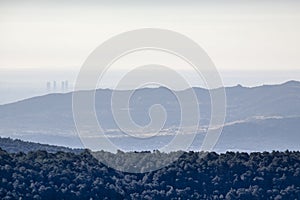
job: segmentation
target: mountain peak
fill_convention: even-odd
[[[291,86],[300,86],[300,82],[295,80],[290,80],[292,81],[288,81],[282,84],[282,85]]]

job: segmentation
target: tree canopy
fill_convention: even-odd
[[[181,157],[168,166],[155,171],[144,173],[126,173],[107,167],[92,156],[91,152],[86,150],[80,154],[76,154],[69,152],[48,153],[47,151],[34,151],[27,153],[9,153],[0,149],[0,199],[127,199],[278,199],[300,199],[300,152],[293,152],[289,151],[281,152],[275,151],[271,152],[251,153],[228,152],[223,154],[199,152],[184,152]],[[133,157],[128,153],[120,151],[112,157],[108,152],[102,152],[104,157],[114,159],[117,165]],[[163,154],[157,151],[147,153],[149,162],[154,158],[153,154]],[[156,159],[151,162],[164,162]]]

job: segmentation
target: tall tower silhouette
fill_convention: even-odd
[[[65,90],[65,81],[62,81],[61,84],[61,92],[64,92]]]
[[[66,80],[65,83],[65,91],[68,91],[69,87],[68,89],[68,80]]]
[[[48,81],[46,84],[46,92],[50,92],[51,90],[51,82]]]
[[[53,90],[55,93],[56,89],[56,81],[53,81]]]

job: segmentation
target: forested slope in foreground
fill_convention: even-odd
[[[67,152],[71,152],[77,154],[83,152],[83,149],[76,149],[60,146],[50,145],[46,144],[34,143],[36,142],[23,141],[19,139],[6,138],[0,137],[0,148],[10,153],[15,153],[22,152],[27,153],[31,151],[35,151],[42,150],[46,151],[50,153],[55,153],[59,151]]]
[[[159,170],[147,173],[130,174],[114,170],[100,163],[86,150],[80,154],[65,152],[49,153],[45,151],[38,151],[26,153],[9,153],[0,149],[0,199],[126,199],[278,199],[300,199],[300,152],[286,152],[240,153],[227,152],[223,154],[196,152],[185,152],[180,158],[170,165]],[[118,152],[115,157],[116,163],[129,158],[130,153]],[[146,155],[161,154],[157,151],[153,153],[143,153]],[[147,156],[151,159],[156,156]]]

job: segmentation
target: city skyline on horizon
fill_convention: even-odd
[[[77,75],[76,73],[71,74],[61,73],[32,73],[25,74],[21,72],[9,74],[5,73],[0,73],[0,90],[1,96],[0,101],[0,105],[13,102],[24,99],[29,98],[36,96],[40,96],[51,92],[47,91],[47,82],[53,83],[53,79],[57,81],[57,88],[56,92],[61,92],[61,81],[68,80],[68,92],[72,92]],[[282,71],[269,71],[268,73],[264,72],[254,71],[251,73],[248,71],[241,73],[241,71],[236,71],[233,74],[231,70],[230,72],[225,73],[221,71],[221,77],[223,81],[225,87],[235,86],[239,84],[245,87],[252,87],[264,85],[275,85],[284,83],[291,80],[300,81],[300,72],[296,73],[295,71],[286,71],[283,74]],[[104,89],[108,88],[112,89],[117,82],[118,76],[115,76],[113,80],[109,80],[113,75],[112,74],[102,81],[102,85],[98,85],[98,88]],[[190,74],[186,74],[186,76],[195,87],[203,87],[200,80],[196,77]],[[23,77],[22,81],[19,77]],[[24,75],[26,78],[25,80]]]

